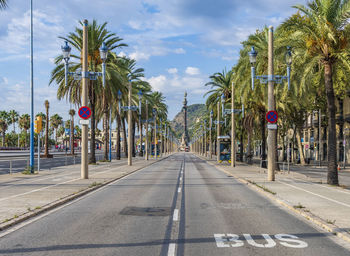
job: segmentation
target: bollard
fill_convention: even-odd
[[[65,157],[65,166],[67,166],[67,154]]]
[[[10,174],[12,174],[12,160],[10,160]]]
[[[74,162],[74,166],[76,163],[76,158],[74,154],[73,158]]]

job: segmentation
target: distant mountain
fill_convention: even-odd
[[[187,116],[188,132],[191,140],[192,134],[192,127],[194,123],[204,115],[207,110],[206,111],[206,106],[203,104],[194,104],[187,107]],[[182,109],[174,118],[172,122],[172,126],[174,129],[177,137],[180,138],[184,132],[184,110]]]

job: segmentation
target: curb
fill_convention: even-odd
[[[308,212],[301,210],[295,208],[286,201],[284,199],[278,198],[278,196],[273,195],[256,186],[249,181],[234,174],[227,171],[222,167],[209,162],[205,159],[198,155],[195,155],[208,163],[208,164],[213,166],[219,170],[233,177],[241,183],[248,186],[256,191],[281,205],[290,210],[302,216],[309,221],[310,221],[329,232],[341,238],[346,242],[350,242],[350,234],[339,231],[340,229],[339,227],[333,224],[330,224],[326,221],[310,212]]]
[[[11,227],[43,213],[51,210],[57,207],[79,198],[93,191],[103,187],[120,179],[152,165],[156,163],[164,160],[171,156],[172,154],[169,155],[147,165],[136,169],[128,173],[121,174],[121,176],[112,179],[104,182],[96,186],[86,188],[82,190],[69,195],[61,199],[54,201],[43,206],[39,209],[35,209],[32,211],[27,212],[20,215],[16,218],[11,218],[8,222],[4,222],[0,224],[0,231],[3,231]]]

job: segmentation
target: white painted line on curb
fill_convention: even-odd
[[[314,195],[322,198],[333,202],[350,208],[350,205],[327,197],[312,192],[292,185],[281,181],[278,181],[278,182],[291,187],[295,188],[299,190],[301,190]]]
[[[175,254],[175,245],[176,244],[173,243],[169,244],[168,255],[169,256],[174,256]]]
[[[178,221],[178,214],[179,216],[178,212],[179,213],[178,209],[175,209],[173,213],[173,221]]]
[[[181,188],[179,186],[178,191],[178,193],[181,193]]]

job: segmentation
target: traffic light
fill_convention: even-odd
[[[40,133],[42,130],[42,118],[41,116],[37,116],[36,120],[34,120],[35,126],[35,131],[36,133]]]

